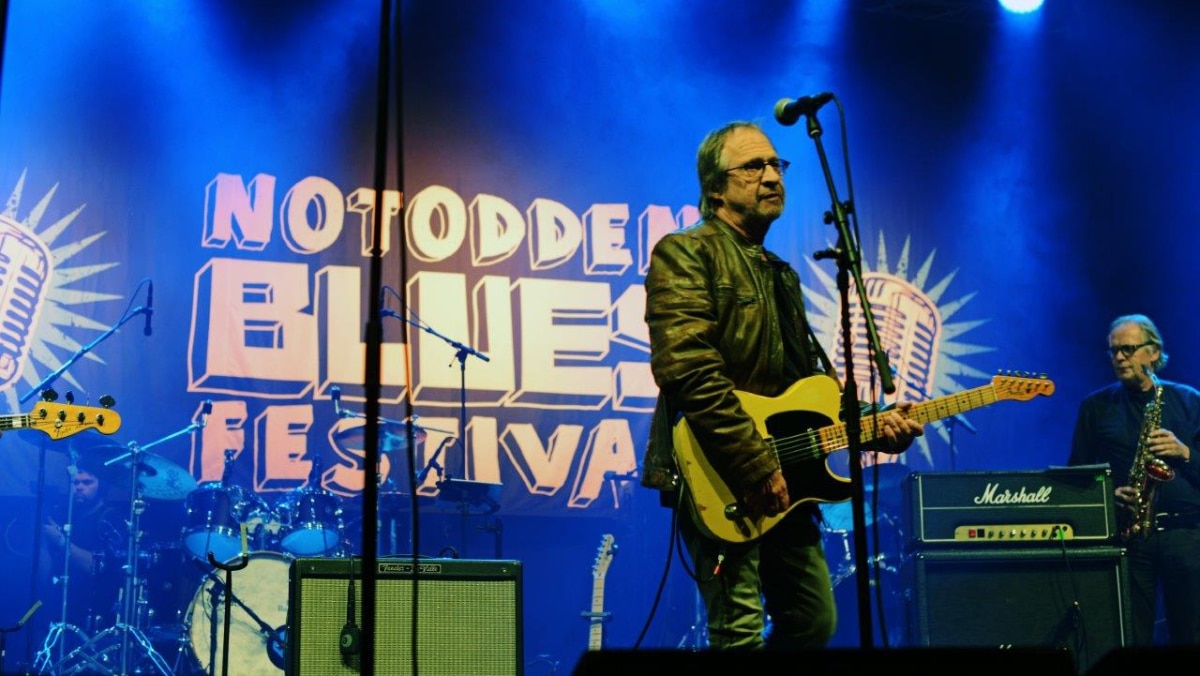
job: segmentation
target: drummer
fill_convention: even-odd
[[[109,500],[109,488],[98,467],[84,457],[76,461],[76,469],[72,482],[71,499],[73,503],[71,517],[67,621],[90,634],[115,619],[116,606],[123,581],[122,568],[127,535],[124,511]],[[65,528],[67,515],[63,513],[55,517],[49,517],[43,525],[43,539],[46,544],[51,570],[62,572],[68,536]]]

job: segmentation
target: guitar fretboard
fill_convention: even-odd
[[[921,424],[926,424],[998,402],[994,385],[988,384],[976,388],[928,401],[915,403],[906,417]],[[845,423],[839,423],[820,430],[822,451],[828,453],[847,447],[849,443],[849,437]],[[880,435],[877,428],[877,418],[872,415],[863,415],[861,422],[862,429],[861,442],[867,443],[877,440]]]

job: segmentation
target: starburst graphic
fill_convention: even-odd
[[[71,240],[67,234],[85,206],[80,205],[62,217],[43,226],[44,219],[58,186],[51,187],[21,219],[20,208],[27,175],[23,171],[0,216],[0,225],[3,229],[0,257],[4,262],[0,272],[0,357],[12,375],[1,383],[10,410],[18,410],[22,393],[15,391],[22,386],[35,387],[48,375],[62,368],[71,355],[78,353],[83,346],[73,335],[72,329],[101,332],[109,327],[76,310],[94,311],[97,303],[119,300],[122,296],[70,288],[76,283],[117,266],[116,262],[72,266],[69,262],[107,234],[101,231]],[[58,376],[75,389],[87,391],[68,370]],[[90,350],[81,357],[101,364],[105,363],[102,357]]]
[[[893,269],[888,260],[885,237],[879,233],[878,253],[873,271],[864,260],[862,275],[881,343],[887,352],[896,387],[894,400],[924,401],[965,390],[968,386],[961,381],[969,379],[987,380],[992,375],[969,366],[962,358],[996,349],[961,341],[963,335],[987,322],[983,320],[951,322],[952,318],[975,297],[974,292],[944,301],[957,269],[929,285],[936,251],[929,253],[910,278],[911,238],[907,238]],[[803,291],[810,306],[810,319],[814,332],[831,356],[836,355],[835,366],[844,374],[846,362],[842,348],[841,305],[836,279],[810,258],[808,264],[820,286],[820,293],[806,286]],[[850,293],[853,376],[861,392],[870,392],[872,362],[868,349],[867,331],[854,288]],[[934,465],[928,434],[917,438],[914,448],[929,465]],[[945,420],[931,423],[939,438],[947,444],[950,440],[950,430]]]

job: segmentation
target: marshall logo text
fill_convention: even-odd
[[[992,505],[1015,504],[1045,504],[1049,503],[1052,490],[1051,486],[1042,485],[1033,493],[1027,492],[1023,485],[1016,492],[1006,489],[999,493],[999,483],[988,483],[985,488],[983,494],[973,498],[973,503],[977,505],[985,504]]]

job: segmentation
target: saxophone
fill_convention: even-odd
[[[1175,471],[1163,460],[1155,456],[1149,449],[1150,437],[1160,426],[1161,422],[1163,387],[1161,383],[1154,375],[1149,374],[1155,385],[1154,396],[1145,408],[1139,443],[1129,477],[1129,484],[1136,492],[1135,501],[1120,534],[1124,540],[1147,537],[1156,527],[1155,499],[1158,483],[1175,479]]]

